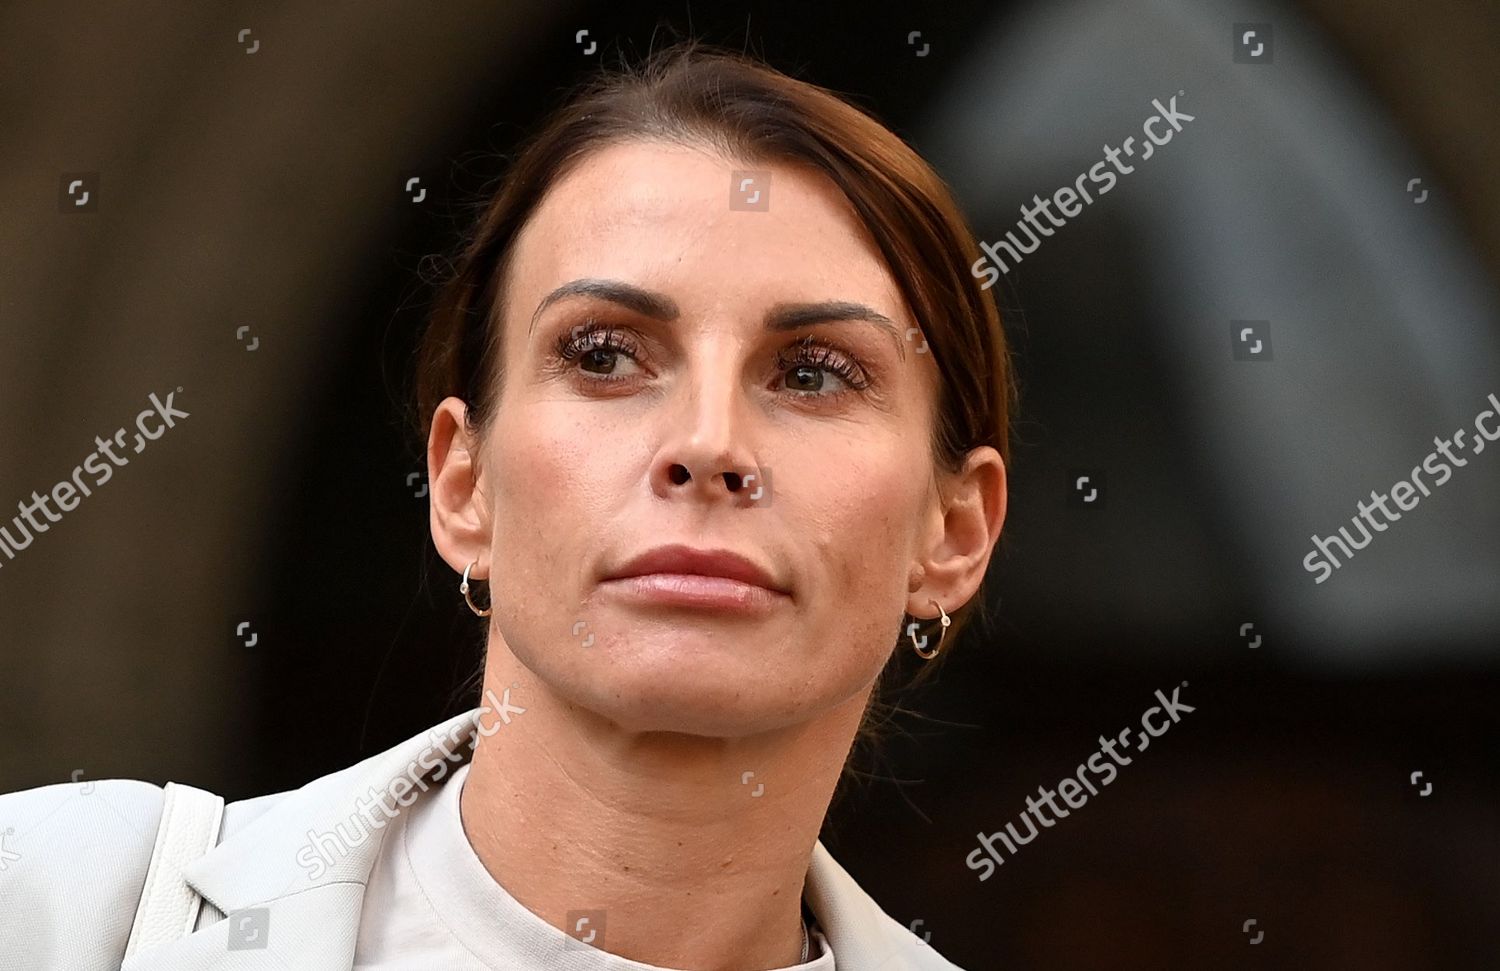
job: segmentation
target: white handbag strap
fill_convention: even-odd
[[[162,814],[143,889],[125,953],[126,957],[185,936],[194,929],[202,899],[182,876],[183,869],[216,845],[224,811],[223,797],[194,787],[169,782],[165,785]]]

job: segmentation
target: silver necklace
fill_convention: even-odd
[[[806,963],[809,957],[810,943],[810,939],[806,921],[804,918],[801,922],[803,935],[803,946],[799,963]]]

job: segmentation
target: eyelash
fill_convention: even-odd
[[[789,357],[785,348],[777,352],[776,363],[779,368],[809,367],[830,372],[845,382],[848,388],[830,392],[800,392],[797,396],[832,398],[848,392],[859,393],[869,388],[872,382],[862,366],[854,358],[833,342],[814,335],[807,335],[788,346],[793,355]],[[554,346],[554,355],[563,366],[569,364],[585,353],[598,350],[625,354],[638,361],[641,347],[628,331],[591,318],[584,323],[558,336]],[[588,382],[606,384],[627,379],[577,371]]]

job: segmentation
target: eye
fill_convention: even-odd
[[[614,374],[621,354],[638,364],[640,346],[630,332],[601,322],[593,317],[558,336],[554,346],[554,355],[562,369],[575,372],[587,381],[606,383],[626,380],[625,376]],[[572,366],[575,360],[581,367]]]
[[[867,389],[871,383],[870,377],[855,359],[830,341],[810,335],[801,339],[787,349],[778,353],[777,364],[779,368],[788,369],[789,388],[809,397],[831,397],[850,392],[858,392]],[[845,384],[845,388],[828,392],[822,391],[826,374],[832,374]]]
[[[794,398],[832,398],[865,390],[873,384],[869,374],[853,356],[830,340],[809,334],[777,352],[775,363],[779,371],[786,373],[782,386],[797,393]],[[639,370],[642,346],[629,329],[588,318],[557,337],[553,350],[553,367],[586,383],[605,385],[631,380],[636,375],[617,373],[622,356]],[[843,387],[825,389],[828,375],[834,376]]]

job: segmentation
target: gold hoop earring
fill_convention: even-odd
[[[925,660],[929,660],[938,654],[943,640],[951,623],[950,617],[937,601],[929,598],[929,602],[939,609],[942,628],[938,643],[931,651],[925,651],[924,648],[927,642],[927,635],[923,634],[919,643],[915,633],[916,622],[907,625],[907,634],[913,645],[915,652]]]
[[[486,618],[492,614],[492,606],[482,610],[476,606],[470,596],[469,587],[469,573],[478,564],[476,560],[465,568],[460,586],[460,590],[468,606],[475,615]]]

